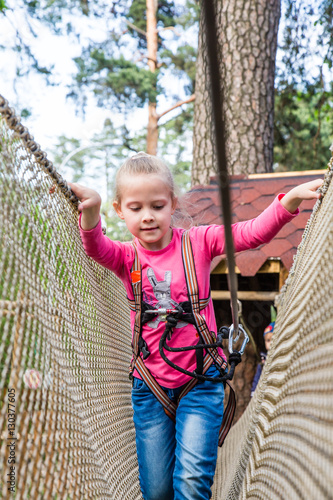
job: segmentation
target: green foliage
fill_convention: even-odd
[[[77,16],[84,15],[84,16],[99,17],[105,16],[105,12],[110,8],[109,2],[101,0],[97,2],[90,2],[86,0],[24,0],[25,3],[31,16],[41,20],[50,25],[55,32],[58,32],[59,26],[61,30],[65,24],[64,18],[68,12]]]
[[[278,165],[278,170],[304,170],[325,168],[329,155],[328,149],[333,140],[333,101],[332,97],[333,81],[331,70],[333,55],[333,0],[306,1],[284,0],[285,12],[283,36],[280,50],[283,56],[277,65],[275,100],[275,130],[274,163]]]
[[[291,85],[305,86],[317,79],[320,72],[322,73],[325,66],[331,69],[333,56],[333,0],[305,0],[301,2],[294,0],[283,0],[283,4],[285,8],[284,25],[282,36],[282,40],[280,48],[283,54],[282,63],[279,63],[277,69],[277,82],[279,87]]]
[[[99,102],[102,105],[111,100],[110,98],[115,97],[112,101],[113,105],[121,106],[121,105],[142,107],[147,101],[155,102],[160,89],[157,84],[158,72],[152,73],[147,69],[143,68],[121,56],[117,59],[107,57],[105,51],[105,43],[98,47],[91,47],[86,51],[84,56],[74,59],[79,70],[76,79],[79,88],[86,86],[92,86],[94,94],[98,96]]]
[[[22,118],[26,118],[30,116],[31,116],[31,110],[26,108],[25,108],[21,110],[21,114],[20,112]]]
[[[178,75],[180,78],[186,73],[188,80],[186,87],[186,91],[188,95],[194,92],[195,76],[195,68],[197,53],[196,47],[188,45],[180,45],[176,50],[172,50],[164,49],[161,54],[165,64],[168,68],[172,68],[174,75]]]
[[[0,0],[0,13],[5,11],[8,7],[7,8],[5,0]]]
[[[333,86],[331,81],[330,91],[324,91],[318,84],[308,85],[305,91],[299,90],[295,85],[276,91],[275,102],[275,134],[274,163],[278,165],[278,170],[299,170],[320,169],[326,166],[329,155],[329,150],[333,137],[333,100],[332,96]]]
[[[315,25],[319,24],[322,28],[322,31],[318,38],[318,44],[324,55],[323,61],[328,67],[331,70],[333,66],[333,0],[322,0],[319,5],[319,19],[315,23]]]
[[[184,30],[191,28],[199,25],[200,11],[200,0],[187,0],[184,8],[177,19],[177,23],[182,26]]]
[[[193,94],[195,71],[196,48],[188,45],[172,44],[172,49],[168,48],[162,34],[164,28],[174,28],[181,29],[185,21],[183,17],[183,10],[175,8],[174,2],[169,0],[162,0],[158,3],[157,20],[158,29],[160,30],[156,70],[151,72],[147,64],[146,15],[146,0],[135,0],[114,5],[112,12],[114,17],[117,21],[108,38],[99,43],[95,42],[83,50],[81,56],[75,59],[78,70],[70,94],[83,107],[87,96],[91,89],[97,98],[97,105],[104,107],[116,107],[123,111],[132,110],[133,106],[141,107],[148,103],[157,103],[160,95],[168,96],[169,91],[167,86],[161,84],[163,78],[167,82],[167,75],[176,76],[183,84],[185,95]],[[122,30],[125,25],[127,30]]]
[[[81,42],[81,54],[74,59],[77,69],[69,86],[68,96],[74,99],[79,110],[85,111],[85,107],[93,95],[98,106],[112,110],[120,111],[125,115],[145,106],[149,103],[156,103],[158,115],[174,104],[192,94],[194,89],[196,54],[196,38],[193,34],[193,25],[198,24],[198,3],[194,0],[188,0],[184,6],[173,0],[159,0],[157,9],[158,49],[156,69],[153,73],[148,66],[146,35],[146,0],[125,0],[121,2],[107,2],[103,0],[92,2],[85,0],[18,0],[15,7],[26,13],[26,26],[22,27],[22,34],[26,29],[34,37],[38,37],[38,28],[47,26],[56,35],[67,36],[69,44],[76,37],[75,43]],[[21,56],[17,68],[17,78],[27,77],[32,70],[45,76],[48,84],[54,84],[58,78],[51,65],[41,64],[30,46],[21,35],[19,26],[17,33],[17,42],[14,50]],[[79,153],[75,158],[76,179],[83,175],[84,165],[79,165],[80,157]],[[192,34],[186,39],[191,40],[192,45],[185,40],[179,41],[178,36],[188,29]],[[66,145],[59,144],[59,151],[64,157],[68,152]],[[185,113],[183,120],[192,120],[194,115]],[[31,109],[22,111],[22,116],[28,117]],[[89,25],[89,36],[84,33]],[[126,149],[126,133],[123,144]],[[12,2],[10,9],[15,12]],[[145,150],[147,146],[143,145],[140,149]],[[159,109],[162,102],[164,109]],[[189,121],[187,129],[192,126]],[[180,108],[174,114],[184,109]],[[60,138],[60,142],[66,138]]]
[[[58,143],[54,152],[54,161],[55,165],[60,167],[63,159],[69,156],[66,166],[71,170],[72,174],[71,178],[72,182],[78,182],[82,177],[84,175],[86,166],[85,161],[85,151],[77,152],[73,157],[69,157],[71,153],[80,148],[81,145],[79,140],[75,138],[68,138],[62,135],[58,139]]]

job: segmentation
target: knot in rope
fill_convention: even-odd
[[[237,351],[233,351],[233,352],[229,354],[229,364],[233,363],[235,367],[236,366],[241,362],[241,353]]]

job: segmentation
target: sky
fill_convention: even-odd
[[[71,36],[70,43],[68,38],[54,35],[50,29],[33,19],[28,23],[23,9],[19,7],[21,1],[7,0],[6,4],[14,9],[6,11],[6,16],[0,16],[0,45],[8,46],[15,41],[15,33],[17,29],[22,39],[31,46],[32,50],[38,59],[40,65],[53,66],[52,79],[56,84],[52,86],[47,85],[44,77],[31,72],[28,78],[16,78],[15,85],[15,71],[20,59],[20,55],[9,50],[1,51],[0,64],[0,94],[7,99],[12,107],[22,109],[27,108],[31,111],[32,115],[21,119],[23,123],[52,160],[52,151],[60,135],[79,138],[87,145],[94,134],[102,130],[105,119],[110,117],[110,111],[97,106],[93,99],[88,101],[84,117],[80,113],[72,100],[67,98],[68,87],[72,80],[71,75],[75,73],[76,68],[73,58],[81,54],[82,47],[88,44],[90,39],[101,41],[106,38],[107,31],[110,27],[105,19],[91,20],[80,16],[80,41]],[[147,109],[145,108],[134,113],[126,123],[132,131],[142,130],[147,125]],[[111,118],[116,125],[121,125],[125,120],[123,115],[113,110]],[[175,94],[179,93],[182,99],[182,84],[174,78],[173,85]],[[166,109],[176,101],[165,101],[160,103],[161,110]],[[171,32],[164,32],[163,38],[169,39],[171,44],[175,35]],[[32,31],[39,35],[34,38]],[[184,4],[183,0],[177,3]]]

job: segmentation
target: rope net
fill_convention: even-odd
[[[131,357],[130,347],[131,337],[128,307],[122,285],[114,275],[85,256],[79,234],[75,199],[27,131],[19,123],[12,112],[2,100],[2,116],[0,138],[0,200],[1,205],[0,244],[0,312],[1,330],[0,357],[1,407],[0,421],[1,443],[1,489],[3,498],[9,498],[10,465],[14,465],[15,499],[140,499],[137,475],[134,428],[132,422],[128,369]],[[52,195],[48,190],[56,183],[57,187]],[[12,457],[16,463],[9,463]]]
[[[134,500],[142,498],[139,488],[128,371],[131,356],[129,314],[123,286],[111,272],[98,265],[85,255],[79,235],[77,221],[77,200],[4,99],[0,97],[0,209],[0,382],[1,386],[0,417],[1,446],[0,497],[21,499],[97,499]],[[212,498],[217,500],[246,498],[277,499],[330,499],[333,489],[331,470],[333,442],[332,291],[333,216],[332,207],[332,160],[322,189],[324,196],[316,205],[305,232],[286,285],[280,296],[280,306],[271,349],[255,395],[243,416],[232,429],[219,455]],[[54,194],[48,192],[55,183]]]
[[[309,219],[287,280],[277,299],[278,314],[271,346],[263,372],[253,398],[242,417],[231,430],[219,456],[215,479],[213,499],[248,499],[253,498],[265,500],[324,499],[333,499],[332,465],[333,461],[333,300],[333,188],[331,180],[333,173],[333,158],[331,158],[321,191],[323,197],[318,200]]]

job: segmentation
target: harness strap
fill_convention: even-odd
[[[202,310],[208,306],[210,299],[210,297],[209,297],[205,299],[199,299],[199,302],[200,310]],[[135,308],[135,300],[131,299],[127,297],[128,302],[131,310],[133,311],[137,310]]]
[[[236,409],[236,399],[235,392],[229,381],[225,381],[229,387],[229,393],[228,402],[223,414],[223,418],[221,426],[219,433],[219,440],[218,444],[221,448],[227,435],[231,427],[234,416]]]
[[[130,368],[131,373],[133,370],[140,352],[139,351],[139,341],[141,334],[141,313],[142,291],[142,272],[141,265],[139,261],[137,251],[134,245],[135,253],[135,257],[133,265],[131,271],[131,279],[133,292],[134,296],[135,306],[135,311],[134,332],[132,342],[133,355],[133,359]]]
[[[158,400],[162,405],[166,414],[174,421],[176,420],[176,415],[177,405],[172,401],[161,387],[156,381],[144,363],[139,355],[136,360],[135,367],[138,372],[146,384],[153,393]]]
[[[142,288],[142,269],[138,257],[136,245],[132,242],[134,250],[135,256],[131,271],[131,275],[134,300],[129,299],[130,308],[135,311],[134,331],[132,344],[133,352],[133,358],[130,368],[130,375],[131,377],[135,367],[141,377],[162,405],[166,414],[174,421],[176,420],[176,412],[179,401],[183,397],[195,386],[198,380],[194,378],[187,383],[179,394],[178,402],[174,403],[168,396],[154,378],[144,363],[140,355],[139,342],[141,334]],[[204,309],[209,303],[210,298],[199,300],[199,289],[195,269],[193,252],[189,234],[189,231],[185,231],[182,236],[182,256],[186,281],[193,314],[197,331],[204,341],[205,345],[213,343],[215,339],[209,330],[205,320],[200,314],[200,310]],[[235,393],[227,380],[230,390],[228,403],[224,412],[222,424],[219,435],[219,446],[222,446],[224,440],[230,428],[235,411],[236,405]],[[227,367],[227,363],[218,353],[217,348],[207,348],[206,353],[202,361],[202,372],[204,375],[214,361],[223,370]]]
[[[142,286],[142,269],[139,260],[136,246],[134,242],[131,243],[134,249],[135,256],[131,271],[131,276],[135,307],[135,314],[133,338],[132,342],[133,354],[133,358],[130,367],[130,378],[135,368],[148,387],[162,405],[166,414],[175,422],[177,405],[173,402],[163,390],[152,375],[144,363],[140,355],[139,342],[141,335]]]
[[[207,323],[200,313],[199,290],[196,273],[193,253],[189,231],[184,231],[182,238],[182,256],[187,286],[193,314],[195,319],[197,331],[207,345],[216,339],[212,339],[212,335],[208,328]],[[213,361],[217,362],[222,369],[226,369],[227,364],[223,358],[218,353],[217,348],[208,348],[207,352],[211,357]]]

